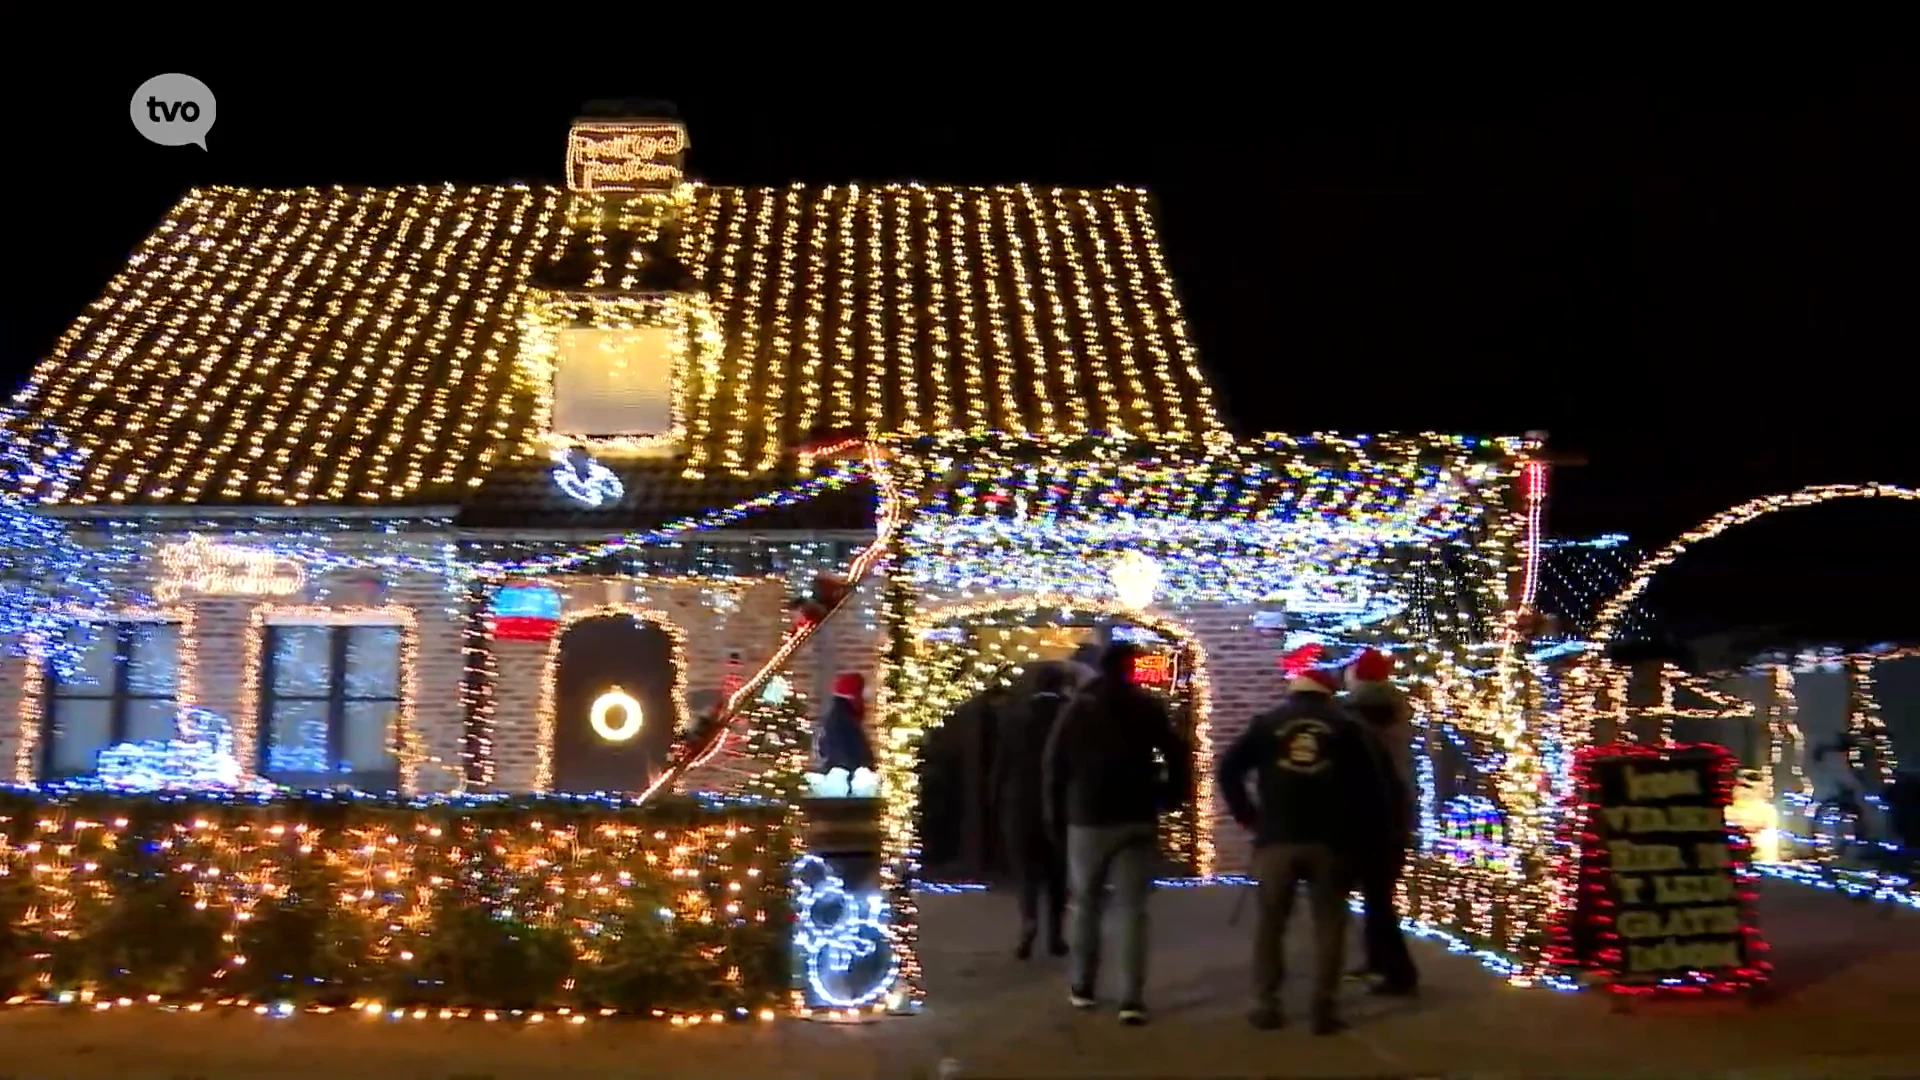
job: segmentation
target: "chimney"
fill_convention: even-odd
[[[685,154],[690,144],[685,127],[672,103],[643,99],[622,99],[588,102],[571,125],[567,146],[566,183],[571,192],[609,194],[670,193],[683,179]]]

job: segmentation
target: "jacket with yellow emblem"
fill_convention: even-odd
[[[1385,763],[1366,730],[1336,701],[1329,687],[1308,676],[1294,680],[1293,691],[1280,706],[1258,717],[1225,753],[1216,771],[1220,789],[1234,818],[1254,833],[1256,846],[1275,844],[1324,844],[1343,854],[1359,855],[1386,840],[1392,808]],[[1248,795],[1248,774],[1254,776],[1256,793]]]

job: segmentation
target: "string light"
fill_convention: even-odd
[[[196,532],[183,543],[162,545],[157,553],[162,575],[154,596],[162,602],[175,601],[190,592],[204,595],[289,596],[301,591],[308,582],[303,564],[269,551],[256,551],[234,545],[214,543]]]
[[[168,625],[176,628],[177,649],[173,680],[173,700],[180,711],[200,700],[197,652],[199,644],[193,607],[181,606],[103,612],[79,610],[68,611],[64,616],[76,624],[89,624],[101,628],[123,623]],[[37,777],[42,731],[48,726],[44,693],[48,671],[43,658],[29,654],[23,671],[14,766],[16,783],[31,784]],[[123,658],[116,658],[116,663],[128,662]]]
[[[0,790],[0,870],[24,886],[0,900],[0,909],[27,948],[24,990],[5,1003],[129,1007],[137,1003],[193,1011],[225,1006],[269,1017],[351,1010],[373,1017],[582,1022],[615,1015],[650,1016],[679,1024],[772,1018],[788,990],[786,972],[744,962],[775,941],[789,888],[788,807],[711,796],[639,807],[613,799],[442,798],[403,800],[343,793],[271,799],[206,791],[131,798],[107,806],[86,789]],[[686,981],[633,988],[619,977],[636,952],[670,950]],[[132,920],[179,947],[124,954],[124,942],[103,929]],[[112,981],[94,984],[50,963],[56,946],[86,970],[112,970]],[[507,984],[487,973],[509,951],[530,976]],[[183,904],[155,907],[150,881],[181,887]],[[491,948],[493,962],[448,951]],[[534,958],[540,943],[558,957],[557,964]],[[479,925],[444,922],[481,913]],[[274,933],[296,918],[300,934]]]
[[[641,604],[611,603],[573,611],[563,616],[557,625],[542,668],[536,732],[536,764],[532,787],[538,792],[550,792],[554,784],[553,757],[558,718],[558,681],[560,653],[568,630],[582,621],[607,618],[625,618],[637,626],[655,628],[668,639],[673,676],[669,693],[673,711],[672,723],[675,733],[688,731],[692,724],[692,714],[687,698],[687,640],[685,631],[668,613]],[[636,702],[627,715],[633,719],[637,730],[640,710]]]
[[[265,689],[261,684],[266,675],[266,640],[270,627],[360,626],[398,631],[398,708],[383,741],[396,762],[401,794],[417,793],[421,766],[445,764],[428,752],[423,734],[416,728],[419,693],[419,624],[415,609],[402,605],[368,606],[328,606],[268,603],[256,605],[250,614],[242,646],[243,681],[233,740],[245,762],[259,762],[261,743],[258,725]]]
[[[878,890],[855,895],[822,858],[804,854],[794,864],[793,877],[795,885],[793,947],[804,966],[807,992],[805,1003],[808,1008],[862,1008],[888,995],[899,975],[899,964],[891,945],[892,938],[886,923],[886,900]],[[861,971],[873,966],[879,971],[863,978],[854,973],[858,964]]]

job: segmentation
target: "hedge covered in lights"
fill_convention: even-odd
[[[295,1006],[609,1010],[626,1014],[679,1016],[752,1015],[789,1004],[790,838],[785,807],[756,801],[677,798],[636,806],[575,799],[416,802],[315,796],[262,800],[9,791],[0,792],[0,995],[11,1003],[96,997]]]

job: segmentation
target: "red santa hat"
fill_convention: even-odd
[[[1391,676],[1393,665],[1391,656],[1371,648],[1365,648],[1350,663],[1347,670],[1348,681],[1359,683],[1375,683],[1386,682]]]
[[[860,700],[864,695],[864,677],[858,672],[847,671],[839,673],[833,678],[831,686],[833,696]]]
[[[1332,694],[1339,688],[1338,678],[1334,672],[1326,669],[1313,668],[1301,671],[1291,678],[1288,685],[1290,691],[1297,693],[1309,693]]]

